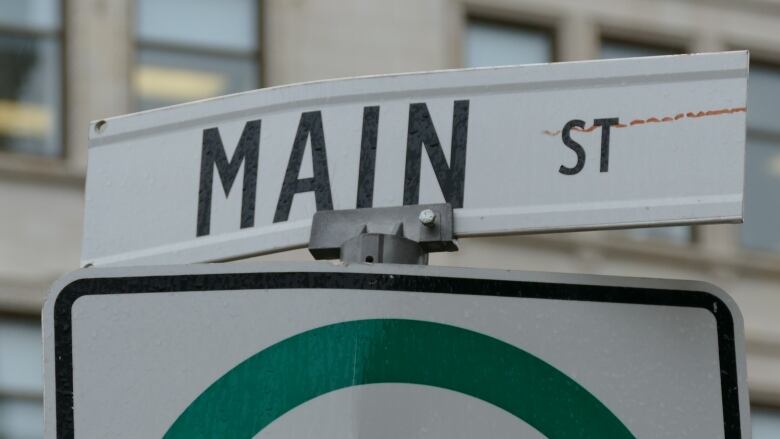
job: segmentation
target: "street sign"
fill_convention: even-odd
[[[90,268],[66,276],[55,285],[43,311],[46,438],[139,438],[426,437],[557,438],[750,439],[742,318],[732,300],[716,287],[699,282],[405,266],[377,266],[312,263],[296,264]]]
[[[228,259],[306,246],[312,215],[318,210],[395,206],[447,202],[455,208],[455,235],[467,236],[711,222],[739,222],[742,216],[748,52],[719,53],[459,70],[333,80],[259,90],[98,121],[91,125],[82,265],[186,263]]]

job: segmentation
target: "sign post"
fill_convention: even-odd
[[[750,439],[742,318],[732,300],[713,285],[697,282],[426,267],[428,252],[457,250],[457,237],[694,223],[742,221],[747,52],[724,53],[448,71],[335,80],[260,90],[99,121],[91,126],[82,265],[92,267],[67,275],[53,287],[44,309],[45,437],[60,439],[160,437],[164,438],[401,437],[511,437],[565,439]],[[317,259],[342,259],[342,264],[318,263],[205,266],[102,267],[218,261],[306,246]]]
[[[355,437],[456,437],[720,439],[749,439],[750,433],[741,317],[730,297],[708,283],[380,264],[339,266],[328,263],[86,269],[67,276],[55,285],[44,311],[46,392],[46,437],[74,438]]]

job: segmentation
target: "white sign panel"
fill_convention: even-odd
[[[708,283],[406,266],[372,267],[314,263],[249,266],[190,266],[123,269],[87,269],[66,277],[55,286],[44,310],[46,438],[100,438],[396,438],[400,437],[471,438],[750,439],[742,319],[729,296]]]
[[[226,259],[305,246],[314,211],[449,202],[455,209],[455,234],[463,236],[707,222],[738,222],[742,216],[748,52],[721,53],[460,70],[335,80],[271,88],[98,121],[91,126],[82,263],[86,265],[180,263]]]

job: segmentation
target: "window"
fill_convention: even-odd
[[[650,56],[657,56],[681,53],[683,51],[664,47],[633,43],[608,39],[604,39],[601,44],[600,53],[602,59]],[[659,238],[674,242],[683,243],[690,242],[692,238],[692,228],[689,226],[677,226],[673,227],[664,227],[633,229],[626,232],[631,236],[639,239],[650,238]]]
[[[254,89],[259,86],[259,6],[257,0],[225,0],[216,2],[208,0],[137,0],[136,32],[138,40],[137,51],[137,65],[133,78],[137,109],[142,110]]]
[[[0,317],[0,438],[27,439],[43,437],[42,376],[42,359],[41,332],[39,320]]]
[[[757,64],[751,64],[750,69],[748,87],[747,140],[745,190],[745,222],[740,228],[741,241],[746,247],[769,250],[780,250],[780,126],[777,115],[780,110],[780,67]]]
[[[465,38],[465,66],[470,67],[477,67],[503,65],[539,63],[549,62],[553,60],[553,40],[550,32],[537,28],[511,25],[482,20],[469,20]]]
[[[753,432],[753,439],[775,439],[780,437],[780,410],[775,409],[759,408],[754,407],[751,411],[751,417]]]
[[[600,56],[603,59],[624,58],[631,57],[654,56],[672,55],[681,53],[684,51],[675,48],[627,42],[618,40],[608,39],[603,39],[601,43]]]
[[[0,0],[0,79],[0,151],[32,154],[46,156],[56,156],[62,153],[62,73],[61,52],[62,20],[59,0]]]

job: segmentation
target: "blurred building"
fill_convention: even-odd
[[[34,438],[42,436],[40,309],[49,284],[60,275],[79,267],[88,124],[90,120],[261,87],[332,77],[465,67],[744,49],[751,50],[745,224],[664,228],[462,240],[460,253],[433,255],[432,264],[709,280],[732,294],[744,313],[747,337],[748,369],[756,439],[780,438],[780,147],[780,0],[329,0],[274,0],[261,3],[247,0],[0,0],[0,438]],[[263,257],[259,259],[310,259],[304,250]]]

